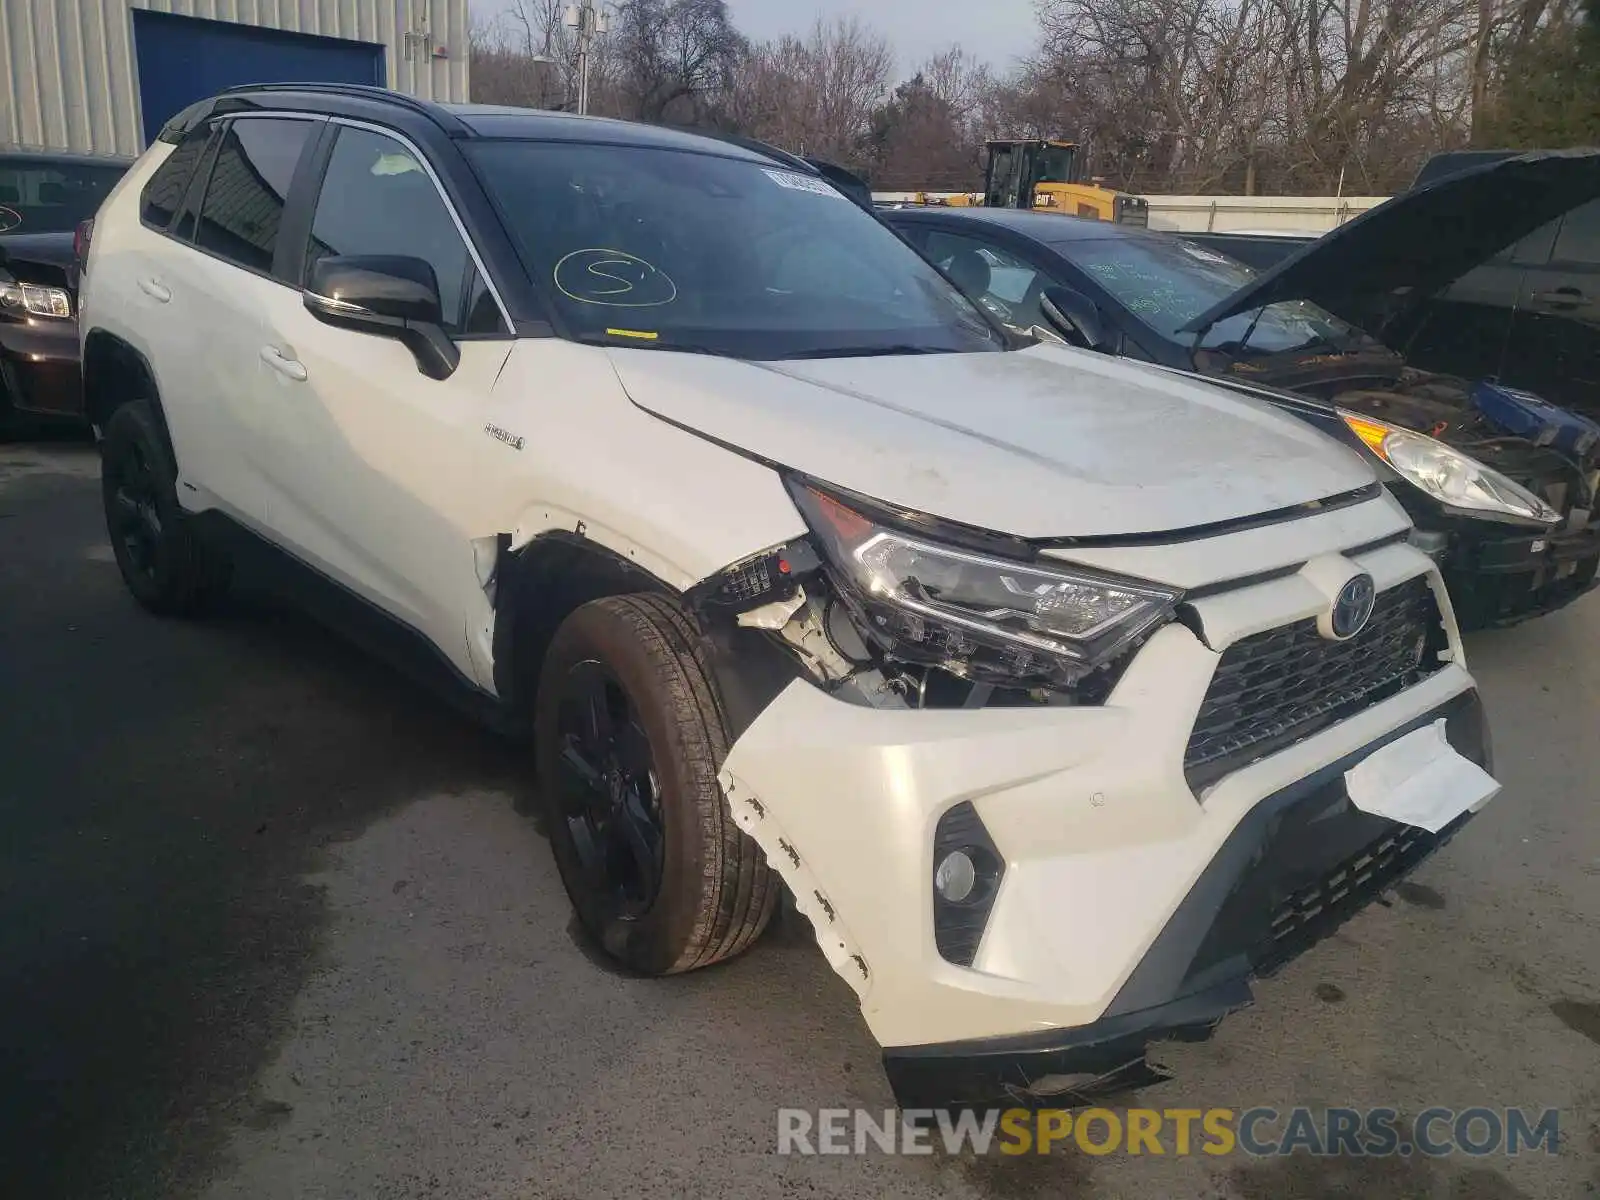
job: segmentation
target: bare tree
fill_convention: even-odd
[[[471,61],[472,98],[477,101],[541,108],[561,107],[575,93],[573,56],[560,0],[514,0],[507,10],[488,22],[475,20],[469,30]]]
[[[731,87],[734,71],[745,49],[745,41],[731,23],[724,0],[623,0],[617,10],[610,39],[615,60],[617,93],[622,115],[648,121],[695,122],[719,105]]]
[[[893,56],[886,39],[854,19],[816,23],[805,39],[790,37],[749,47],[736,66],[723,119],[737,129],[794,152],[808,154],[856,168],[864,168],[871,118],[887,94]]]
[[[1589,0],[1039,0],[1040,51],[1002,80],[957,48],[934,57],[892,89],[893,52],[884,37],[855,19],[815,23],[807,33],[750,46],[731,23],[724,0],[617,0],[610,35],[596,44],[591,62],[591,107],[597,112],[659,122],[714,124],[871,173],[877,186],[938,190],[975,187],[985,137],[1065,137],[1084,143],[1091,170],[1120,187],[1139,191],[1382,192],[1405,186],[1421,157],[1434,150],[1497,137],[1587,137],[1600,123],[1600,20],[1578,41]],[[512,0],[499,19],[472,27],[474,97],[549,108],[569,104],[577,91],[576,39],[563,21],[567,0]]]

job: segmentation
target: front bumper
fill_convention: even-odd
[[[1139,650],[1104,706],[908,710],[859,707],[795,680],[759,714],[734,745],[720,777],[733,815],[783,877],[832,965],[855,989],[903,1101],[983,1091],[961,1083],[962,1074],[1014,1087],[1050,1064],[1025,1055],[1072,1050],[1088,1075],[1126,1067],[1136,1076],[1151,1037],[1203,1029],[1248,998],[1248,976],[1276,966],[1239,933],[1271,920],[1283,889],[1330,865],[1318,852],[1355,854],[1386,832],[1343,800],[1342,772],[1378,745],[1460,704],[1473,715],[1451,725],[1466,755],[1482,731],[1472,683],[1452,635],[1453,659],[1408,687],[1216,779],[1191,786],[1184,773],[1189,734],[1226,650],[1236,641],[1314,615],[1325,602],[1299,573],[1192,600],[1194,625],[1166,625]],[[980,821],[1005,867],[968,966],[947,959],[938,949],[931,883],[940,820],[967,805]],[[1313,854],[1287,855],[1277,875],[1246,868],[1252,829],[1283,830],[1294,801],[1315,794],[1321,804]],[[1389,544],[1350,556],[1385,591],[1431,570],[1427,559],[1409,545]],[[1436,573],[1430,580],[1448,628],[1450,608]],[[1408,839],[1398,871],[1427,850]],[[1351,911],[1371,899],[1370,888],[1351,898]]]
[[[1194,1041],[1209,1038],[1222,1017],[1251,1003],[1250,979],[1270,975],[1334,931],[1442,846],[1472,817],[1465,814],[1436,835],[1361,812],[1350,803],[1343,774],[1379,746],[1443,717],[1453,749],[1488,770],[1491,757],[1481,702],[1470,691],[1262,801],[1235,828],[1101,1018],[1086,1026],[1005,1037],[886,1049],[885,1069],[900,1105],[910,1108],[1049,1102],[1079,1104],[1171,1077],[1146,1059],[1150,1044],[1166,1040]]]
[[[1443,569],[1462,629],[1508,626],[1556,611],[1596,588],[1600,553],[1600,520],[1584,528],[1537,534],[1520,531],[1508,536],[1485,536],[1477,531],[1454,533]]]
[[[19,412],[55,417],[82,418],[84,411],[77,320],[30,317],[0,320],[0,399]]]

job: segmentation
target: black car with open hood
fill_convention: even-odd
[[[1396,196],[1301,248],[1195,318],[1184,331],[1197,333],[1228,317],[1282,301],[1305,300],[1380,338],[1416,305],[1521,238],[1600,195],[1600,149],[1540,152],[1483,163]]]
[[[1265,273],[1181,236],[1043,214],[951,209],[886,211],[881,215],[1001,321],[1023,335],[1047,336],[1227,382],[1287,409],[1369,455],[1418,526],[1417,540],[1442,562],[1463,625],[1506,624],[1561,607],[1595,586],[1600,540],[1594,497],[1600,481],[1600,427],[1510,388],[1417,369],[1379,335],[1350,319],[1366,312],[1401,312],[1412,287],[1422,290],[1552,214],[1600,196],[1600,154],[1543,155],[1504,175],[1490,192],[1507,201],[1506,180],[1528,190],[1545,181],[1537,209],[1512,215],[1497,233],[1491,219],[1495,205],[1467,194],[1454,213],[1436,189],[1420,201],[1388,204],[1348,226],[1347,254],[1320,257],[1326,239]],[[1328,296],[1336,310],[1305,296],[1308,289]],[[1385,212],[1394,213],[1399,234],[1385,228]],[[1404,273],[1392,262],[1404,251],[1409,265]],[[1435,249],[1433,261],[1409,244]]]

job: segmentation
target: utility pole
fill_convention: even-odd
[[[576,31],[578,67],[578,85],[577,112],[581,115],[587,114],[589,109],[590,68],[594,39],[609,32],[609,17],[605,12],[596,8],[593,0],[581,0],[581,3],[568,6],[565,12],[564,25]]]

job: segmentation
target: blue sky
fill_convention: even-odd
[[[1010,67],[1015,59],[1031,52],[1038,41],[1033,0],[800,0],[727,0],[736,25],[748,35],[759,40],[808,29],[817,17],[856,16],[888,37],[899,56],[902,75],[923,60],[954,45],[1002,70]],[[474,12],[490,14],[504,7],[504,0],[471,0]]]

